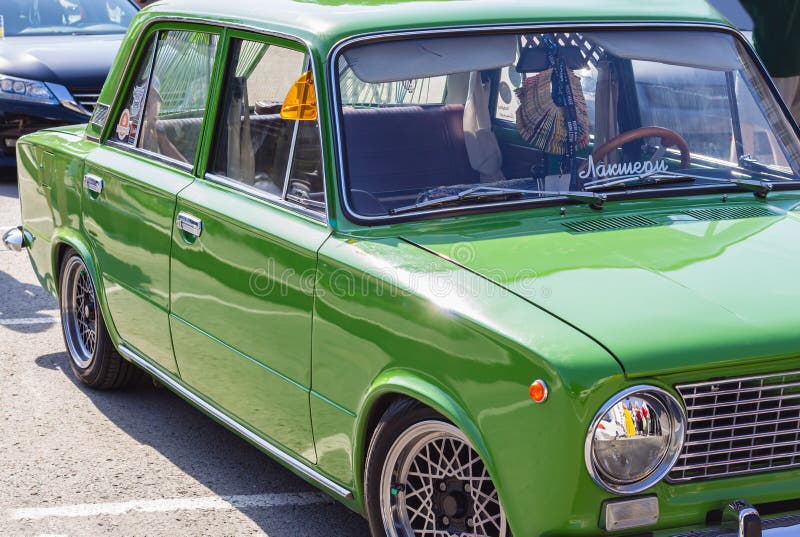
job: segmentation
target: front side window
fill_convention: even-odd
[[[214,175],[221,176],[316,212],[324,211],[324,198],[321,154],[318,125],[316,121],[301,121],[284,119],[281,114],[283,104],[294,84],[309,68],[308,56],[303,52],[273,44],[236,39],[231,42],[227,73],[222,97],[209,170]]]
[[[119,113],[111,139],[126,146],[138,148],[167,158],[178,163],[190,165],[194,162],[203,119],[205,112],[217,43],[217,35],[199,32],[165,31],[151,39],[143,54],[123,108]]]
[[[721,32],[669,30],[637,31],[611,31],[499,34],[447,37],[424,37],[351,46],[343,50],[336,59],[346,201],[357,216],[379,218],[437,210],[557,199],[566,193],[584,201],[596,194],[640,190],[642,195],[657,196],[670,190],[725,185],[735,190],[742,182],[800,182],[800,146],[793,130],[745,47],[734,37]]]

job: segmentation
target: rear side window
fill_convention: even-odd
[[[117,119],[111,138],[125,145],[142,149],[180,163],[191,165],[196,155],[203,117],[205,112],[218,39],[216,35],[201,32],[167,31],[161,33],[148,44],[124,107]]]
[[[224,88],[209,170],[213,174],[224,177],[317,212],[325,211],[318,122],[288,120],[281,118],[281,108],[295,81],[309,69],[308,57],[302,52],[273,44],[242,40],[232,40]]]

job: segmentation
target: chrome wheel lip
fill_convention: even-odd
[[[72,257],[67,262],[64,268],[61,293],[61,306],[62,324],[69,355],[74,365],[81,369],[87,369],[92,363],[97,345],[98,329],[98,318],[99,314],[96,295],[92,281],[84,262],[79,257]]]
[[[476,481],[483,482],[487,479],[491,482],[482,460],[464,433],[452,424],[443,421],[429,420],[412,425],[399,436],[390,449],[383,464],[380,480],[379,491],[381,515],[385,531],[388,537],[413,537],[417,535],[409,519],[408,509],[405,501],[408,491],[402,492],[394,496],[392,490],[398,479],[405,480],[415,459],[419,455],[423,447],[438,439],[447,439],[459,443],[471,451],[470,457],[477,459],[485,471],[485,478],[481,476]],[[423,533],[432,537],[477,537],[483,534],[476,528],[451,533],[446,528]],[[498,537],[511,537],[504,512],[498,498],[497,500],[500,519]],[[492,482],[492,491],[497,494],[496,489]],[[445,475],[441,478],[451,478],[456,476]],[[396,496],[396,504],[391,500]],[[432,504],[429,513],[433,514]]]

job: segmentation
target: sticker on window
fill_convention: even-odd
[[[131,119],[130,124],[129,135],[130,139],[130,143],[135,143],[137,137],[139,124],[136,119]]]
[[[117,135],[120,140],[123,141],[127,138],[130,132],[130,111],[126,108],[122,113],[119,120],[117,127]]]
[[[133,97],[131,106],[130,111],[132,117],[138,117],[140,112],[140,108],[142,103],[145,92],[145,85],[134,87],[133,92]]]

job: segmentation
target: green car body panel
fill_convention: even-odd
[[[40,132],[22,138],[17,145],[23,226],[34,237],[27,250],[41,285],[57,295],[59,259],[66,247],[75,248],[87,262],[113,342],[137,352],[162,374],[345,491],[341,500],[357,511],[363,510],[364,463],[371,430],[390,401],[400,396],[414,397],[440,412],[465,432],[489,468],[515,535],[596,535],[602,503],[617,497],[595,484],[584,465],[584,440],[596,413],[610,397],[627,387],[648,383],[674,393],[674,384],[711,379],[724,367],[726,376],[800,370],[800,336],[795,263],[800,262],[800,193],[773,193],[766,204],[745,193],[730,194],[727,208],[766,207],[768,212],[756,218],[684,222],[679,215],[719,205],[719,196],[700,195],[607,203],[604,216],[648,215],[657,225],[595,233],[576,233],[568,223],[599,218],[588,206],[570,206],[565,217],[553,206],[366,227],[348,220],[342,208],[327,71],[330,51],[344,39],[357,35],[424,28],[547,23],[650,23],[725,24],[704,2],[581,1],[558,5],[542,1],[276,1],[254,11],[251,2],[166,1],[141,13],[132,24],[99,100],[115,118],[146,35],[160,28],[205,30],[222,36],[218,60],[225,57],[224,39],[233,27],[241,35],[267,34],[309,51],[315,72],[326,186],[327,218],[314,218],[205,180],[212,127],[204,126],[195,165],[184,170],[104,143],[112,122]],[[758,504],[798,497],[800,471],[795,470],[681,484],[659,483],[645,493],[659,497],[659,524],[646,530],[705,526],[706,514],[739,496]],[[203,218],[201,237],[189,237],[173,224],[179,211]],[[533,379],[543,379],[549,387],[549,400],[538,406],[527,392]],[[97,196],[82,188],[85,174],[102,177],[105,189]],[[214,116],[219,89],[211,90],[207,117]]]

